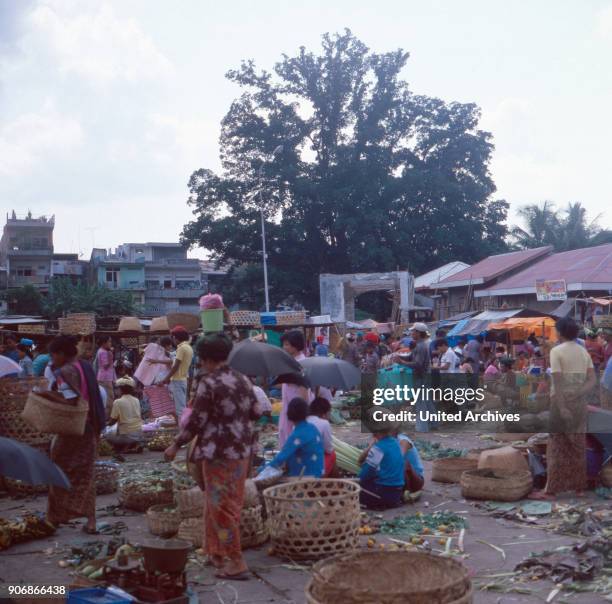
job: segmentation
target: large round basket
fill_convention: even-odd
[[[118,327],[118,332],[138,332],[142,331],[142,326],[139,318],[135,317],[127,316],[121,317]]]
[[[22,412],[30,393],[35,387],[46,391],[48,384],[47,379],[43,377],[31,377],[27,378],[6,378],[0,379],[0,415],[9,412]],[[7,436],[3,433],[2,436]]]
[[[101,495],[114,493],[118,490],[119,465],[109,461],[96,461],[94,467],[94,480],[96,488],[96,495]]]
[[[358,530],[360,526],[359,485],[352,481],[339,479],[315,479],[290,482],[270,487],[263,492],[268,517],[267,522],[274,551],[278,555],[292,559],[318,559],[355,550],[358,546]]]
[[[171,537],[177,534],[181,521],[181,517],[177,508],[175,507],[162,504],[158,504],[150,507],[147,511],[147,520],[149,531],[154,535],[166,538]]]
[[[529,471],[514,472],[505,470],[493,469],[478,469],[464,472],[461,478],[461,488],[463,497],[471,499],[506,501],[516,501],[522,499],[533,489],[533,478]]]
[[[306,589],[307,602],[315,604],[440,604],[470,604],[472,600],[471,584],[467,568],[453,559],[419,552],[404,551],[400,552],[362,552],[335,557],[316,563],[312,570],[313,576]]]
[[[603,486],[610,488],[612,487],[612,462],[608,462],[602,469],[601,474],[601,481]]]
[[[193,518],[188,518],[181,520],[178,530],[177,537],[191,543],[195,547],[202,547],[204,534],[203,521],[203,517]]]
[[[203,513],[204,499],[204,494],[198,486],[190,489],[175,490],[175,498],[181,518],[201,518]]]
[[[463,472],[467,470],[472,470],[477,468],[479,461],[468,457],[449,457],[434,460],[432,467],[432,480],[437,482],[448,483],[459,483]]]
[[[40,446],[49,445],[53,436],[52,434],[46,434],[38,431],[21,417],[22,411],[0,411],[0,436],[6,437],[33,446]]]
[[[140,485],[137,483],[128,483],[120,486],[119,491],[119,502],[124,508],[140,512],[145,512],[152,506],[158,504],[171,505],[175,502],[172,487],[172,480],[162,480],[157,482],[162,489],[156,490],[153,485]]]
[[[269,537],[268,530],[263,518],[263,506],[259,505],[253,507],[243,508],[241,512],[240,523],[240,537],[242,549],[259,546],[267,541]]]
[[[52,434],[67,435],[80,435],[84,433],[89,407],[86,401],[79,398],[77,405],[67,404],[61,395],[50,392],[43,392],[39,393],[32,391],[29,395],[21,417],[40,432]]]
[[[150,329],[151,332],[168,332],[169,328],[168,321],[166,316],[162,316],[160,317],[154,317],[151,322]]]

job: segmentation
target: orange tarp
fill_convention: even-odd
[[[528,318],[510,318],[500,322],[489,324],[486,330],[499,330],[510,331],[512,339],[525,339],[532,333],[539,337],[544,337],[551,340],[555,335],[554,328],[555,324],[555,320],[549,317],[530,317]]]

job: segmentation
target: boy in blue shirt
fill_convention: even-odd
[[[374,435],[375,442],[361,455],[364,459],[361,471],[359,476],[362,489],[360,493],[360,503],[369,509],[386,509],[396,507],[401,504],[405,482],[404,473],[404,457],[398,441],[391,433],[391,428],[380,426],[374,426]]]

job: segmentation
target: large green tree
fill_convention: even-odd
[[[507,203],[492,199],[495,189],[488,167],[493,147],[490,134],[478,128],[480,112],[476,105],[451,102],[413,93],[402,78],[409,54],[401,50],[381,54],[372,52],[349,32],[323,36],[320,55],[301,48],[296,56],[284,55],[271,72],[258,70],[250,60],[226,76],[243,89],[223,120],[220,140],[222,173],[200,168],[189,178],[190,201],[195,219],[184,227],[183,241],[209,249],[214,259],[238,266],[261,267],[259,210],[262,206],[266,220],[272,301],[276,304],[291,293],[313,310],[318,306],[318,273],[335,273],[405,269],[417,274],[454,259],[471,262],[505,249]],[[252,280],[254,268],[242,270]],[[255,292],[261,304],[261,288]]]
[[[522,225],[512,226],[511,234],[515,244],[521,248],[531,248],[552,245],[556,251],[564,251],[608,243],[612,243],[612,231],[602,230],[598,223],[599,216],[592,220],[588,217],[587,212],[580,202],[570,203],[562,210],[557,209],[554,203],[550,201],[546,201],[541,204],[528,204],[519,209],[518,214],[522,221]]]

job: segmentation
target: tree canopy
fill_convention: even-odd
[[[184,227],[183,242],[208,248],[214,260],[240,267],[251,286],[256,266],[261,276],[261,243],[259,209],[263,208],[266,224],[272,302],[276,304],[291,294],[310,308],[318,307],[318,274],[327,272],[342,273],[406,269],[417,274],[458,258],[470,262],[505,249],[507,202],[491,198],[496,190],[488,169],[493,146],[490,134],[479,129],[480,109],[473,103],[448,102],[412,92],[402,76],[409,54],[401,50],[384,53],[372,52],[348,30],[341,34],[323,36],[319,55],[301,47],[296,56],[283,55],[272,71],[258,70],[251,60],[226,75],[243,90],[223,119],[220,140],[222,173],[204,168],[194,171],[188,183],[195,218]],[[263,300],[260,277],[257,301]]]
[[[565,251],[608,243],[612,243],[612,232],[601,229],[598,225],[598,217],[592,220],[588,218],[586,210],[580,202],[570,203],[565,209],[559,210],[552,201],[545,201],[541,204],[529,204],[522,207],[518,212],[523,222],[522,226],[514,226],[511,230],[511,235],[516,245],[521,248],[531,248],[552,245],[556,251]]]

